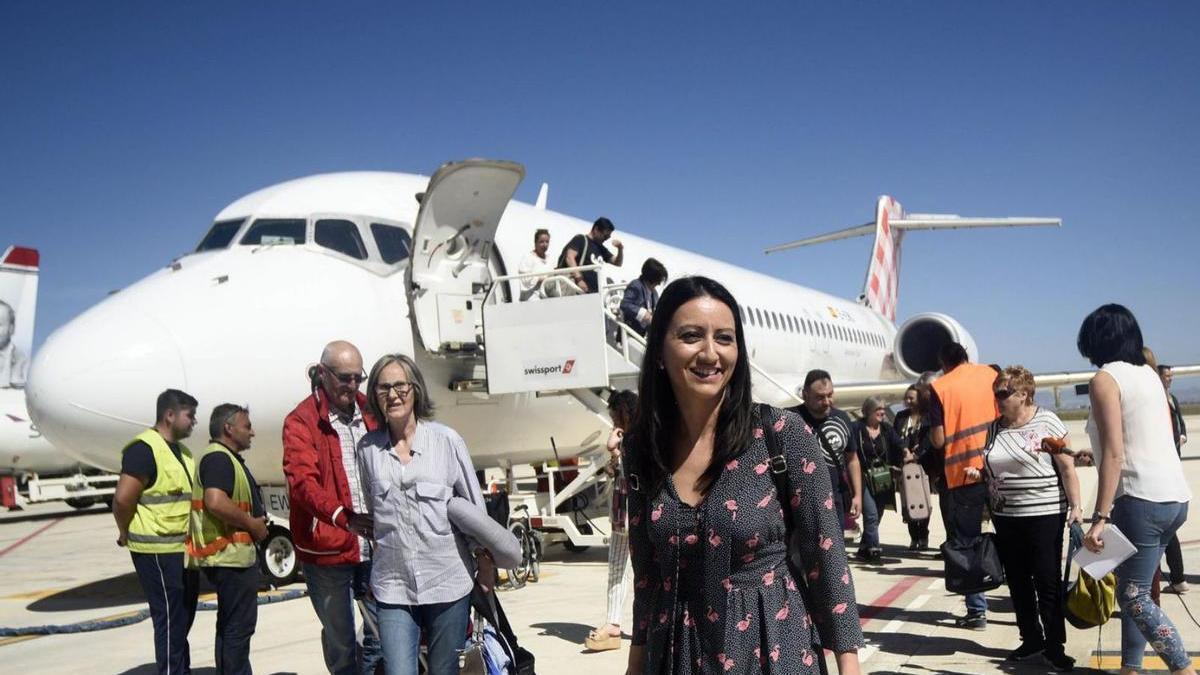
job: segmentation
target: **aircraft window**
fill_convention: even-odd
[[[774,312],[770,312],[771,317],[773,326],[776,330],[780,329],[780,323],[778,314]]]
[[[798,332],[795,322],[795,318],[788,314],[787,319],[789,331],[794,333]]]
[[[763,319],[762,314],[758,308],[753,308],[753,313],[757,320],[754,325],[763,325]]]
[[[315,225],[314,239],[318,245],[341,253],[359,260],[367,259],[366,251],[356,224],[350,221],[338,219],[323,219],[317,221]]]
[[[196,252],[223,249],[228,247],[245,221],[243,218],[235,220],[221,221],[215,223],[196,248]]]
[[[384,262],[388,264],[396,263],[409,257],[411,248],[411,238],[407,231],[400,227],[377,223],[371,223],[371,230]]]
[[[300,245],[305,243],[305,237],[306,221],[302,219],[257,219],[240,241],[241,245],[285,244]]]

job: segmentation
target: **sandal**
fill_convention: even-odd
[[[592,629],[585,640],[585,647],[592,651],[603,651],[619,649],[621,645],[621,637],[618,635],[613,635],[606,633],[600,633],[597,629]]]

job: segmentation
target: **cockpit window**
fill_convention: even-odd
[[[270,245],[275,244],[300,245],[305,243],[305,233],[306,221],[302,219],[257,219],[240,241],[240,245]]]
[[[344,254],[350,257],[360,260],[366,259],[367,254],[356,224],[350,221],[338,219],[323,219],[316,222],[314,238],[318,245]]]
[[[229,246],[238,231],[244,222],[244,218],[235,220],[219,221],[215,223],[196,248],[196,252],[224,249]]]
[[[393,264],[409,257],[411,246],[411,238],[407,231],[400,227],[378,223],[372,223],[371,230],[384,263]]]

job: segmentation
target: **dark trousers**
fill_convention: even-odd
[[[947,530],[947,539],[960,543],[965,543],[980,536],[982,529],[982,521],[987,493],[985,484],[977,483],[956,488],[944,490],[940,498],[942,502],[942,514]],[[966,614],[973,616],[986,614],[987,607],[985,593],[974,593],[965,595]]]
[[[1062,605],[1062,548],[1064,536],[1065,513],[1038,516],[1018,517],[993,516],[998,551],[1006,576],[1022,643],[1045,645],[1048,651],[1062,653],[1066,637]]]
[[[257,594],[259,582],[259,572],[256,564],[246,568],[220,567],[209,567],[203,568],[206,579],[217,590],[217,615],[215,649],[216,668],[218,675],[250,675],[252,670],[249,658],[251,637],[255,631],[257,616]]]
[[[190,671],[190,650],[187,637],[194,619],[198,596],[199,576],[196,571],[184,569],[184,553],[171,553],[155,554],[131,552],[132,561],[148,603],[153,626],[157,670],[160,675],[187,675]]]
[[[1170,584],[1177,584],[1185,581],[1185,575],[1183,559],[1180,542],[1179,543],[1178,535],[1174,535],[1168,544],[1165,551],[1165,556],[1169,572],[1168,577]]]
[[[928,543],[929,531],[929,526],[930,520],[927,518],[920,520],[911,520],[907,522],[907,526],[910,537],[914,542],[921,542]]]

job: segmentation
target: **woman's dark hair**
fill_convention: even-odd
[[[1111,362],[1122,361],[1139,366],[1147,364],[1143,351],[1143,337],[1136,319],[1130,310],[1120,304],[1106,304],[1096,309],[1085,318],[1080,328],[1077,339],[1078,352],[1096,366],[1101,367]]]
[[[622,429],[627,431],[637,416],[638,395],[634,392],[627,390],[620,390],[610,395],[607,406],[611,418],[616,426],[618,416],[626,426]]]
[[[631,458],[641,475],[641,482],[651,496],[659,493],[670,471],[673,440],[679,430],[680,421],[677,402],[667,374],[661,367],[668,328],[674,315],[681,306],[695,298],[710,297],[726,305],[734,319],[738,356],[718,412],[712,460],[700,480],[707,487],[713,484],[728,461],[739,455],[751,445],[755,412],[751,397],[751,378],[744,332],[738,303],[723,285],[702,275],[677,279],[666,286],[655,309],[646,337],[647,346],[639,379],[639,403],[628,447],[633,449]]]

